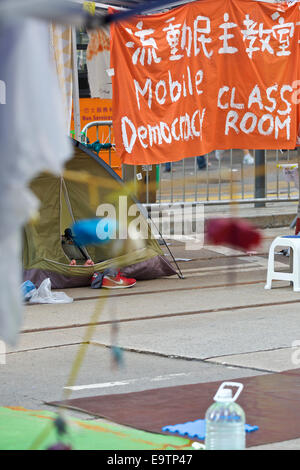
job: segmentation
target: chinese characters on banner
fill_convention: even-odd
[[[153,164],[201,155],[217,149],[236,148],[270,149],[295,147],[300,120],[300,4],[295,2],[270,4],[245,0],[203,0],[185,5],[162,14],[134,17],[130,21],[114,24],[111,28],[111,66],[114,70],[113,83],[113,118],[116,146],[123,162],[129,164]]]

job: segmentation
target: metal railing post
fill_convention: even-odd
[[[75,139],[79,142],[81,142],[81,125],[80,108],[79,85],[78,73],[77,54],[77,49],[76,28],[72,26],[72,69],[73,89],[72,93],[73,101],[73,107],[74,125]]]
[[[297,147],[297,151],[298,169],[298,175],[299,189],[299,193],[300,191],[300,146]],[[299,195],[297,211],[297,218],[296,220],[300,218],[300,193]]]
[[[255,150],[255,198],[262,199],[266,197],[266,176],[265,165],[266,161],[265,156],[265,150]],[[265,207],[265,202],[261,201],[255,203],[254,207]]]

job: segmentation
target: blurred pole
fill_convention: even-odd
[[[266,185],[265,162],[265,150],[255,150],[255,198],[265,198],[266,196]],[[261,202],[255,202],[255,207],[265,207],[265,202],[259,201]]]
[[[75,139],[79,142],[81,142],[81,126],[80,113],[79,90],[78,65],[77,60],[77,47],[76,28],[72,26],[72,68],[73,82],[72,86],[73,92],[73,109],[74,123]]]

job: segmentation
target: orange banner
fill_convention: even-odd
[[[299,125],[300,79],[299,41],[300,19],[300,3],[282,2],[273,4],[244,0],[203,0],[185,5],[162,14],[135,17],[129,21],[115,24],[111,27],[111,60],[113,92],[113,118],[116,147],[124,164],[152,164],[179,160],[183,158],[201,155],[217,149],[237,148],[242,149],[286,149],[295,147]]]

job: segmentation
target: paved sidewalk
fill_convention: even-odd
[[[226,205],[222,206],[205,206],[205,217],[209,218],[214,217],[218,214],[222,216],[230,216],[232,215],[246,219],[258,227],[263,229],[267,228],[288,227],[297,215],[298,201],[280,202],[266,203],[264,207],[255,207],[254,203],[248,204],[231,205],[231,206]]]
[[[174,257],[183,260],[178,262],[185,279],[180,279],[176,276],[150,281],[139,281],[133,288],[115,291],[94,290],[86,288],[64,290],[75,299],[72,304],[58,305],[34,305],[25,307],[22,333],[15,348],[10,348],[7,357],[7,367],[2,368],[1,395],[1,406],[21,406],[25,408],[54,410],[44,402],[60,400],[79,348],[84,340],[89,322],[99,303],[99,297],[107,296],[106,304],[97,320],[84,362],[72,390],[72,398],[115,393],[126,393],[154,388],[247,377],[283,371],[299,367],[297,356],[297,345],[300,341],[299,318],[300,297],[286,282],[276,282],[272,291],[265,290],[268,248],[275,236],[292,233],[288,227],[263,229],[263,243],[257,254],[250,256],[244,253],[224,247],[206,246],[200,250],[185,250],[183,244],[174,240],[169,241]],[[115,319],[120,320],[117,343],[123,348],[125,367],[117,370],[111,368],[110,347],[113,341],[111,326]],[[264,449],[300,449],[300,434],[299,439],[257,447]],[[283,268],[288,266],[289,259],[279,254],[276,261]],[[70,412],[75,416],[85,419],[92,419],[89,415]],[[166,258],[171,259],[165,247]]]

